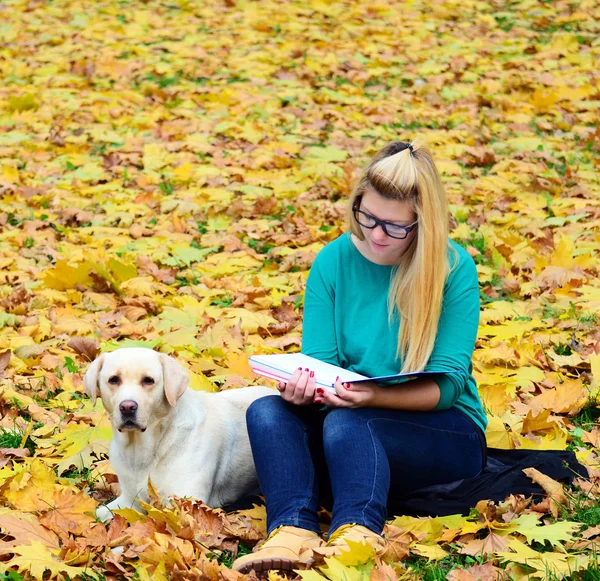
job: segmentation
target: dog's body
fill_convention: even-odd
[[[217,393],[197,392],[187,388],[189,378],[186,371],[172,358],[148,349],[130,348],[104,354],[91,365],[85,377],[85,390],[94,400],[99,393],[113,425],[114,433],[110,448],[110,460],[119,479],[121,495],[105,507],[100,507],[96,513],[103,521],[111,517],[111,509],[138,507],[137,500],[148,500],[147,490],[149,478],[162,499],[174,495],[198,499],[215,508],[233,502],[256,487],[257,483],[245,421],[245,410],[254,400],[277,392],[265,387],[248,387]]]

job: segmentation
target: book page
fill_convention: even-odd
[[[260,355],[250,357],[249,360],[250,365],[256,373],[263,375],[267,375],[272,378],[276,377],[283,380],[289,379],[295,372],[299,368],[305,369],[307,368],[315,373],[315,383],[319,386],[331,389],[337,378],[339,376],[342,382],[349,382],[368,379],[364,376],[324,362],[309,356],[299,353],[292,354]]]

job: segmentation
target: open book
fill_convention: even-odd
[[[359,383],[373,380],[379,384],[398,384],[415,378],[439,375],[450,373],[459,373],[460,370],[428,371],[371,377],[367,377],[359,374],[319,360],[301,353],[291,354],[257,355],[249,357],[249,363],[254,373],[272,379],[280,381],[287,381],[299,367],[313,371],[316,385],[331,390],[338,376],[342,382]]]

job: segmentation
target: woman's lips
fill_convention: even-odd
[[[379,248],[384,248],[388,246],[386,245],[378,244],[372,240],[371,239],[371,243],[372,243],[374,247]]]

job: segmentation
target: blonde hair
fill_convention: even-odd
[[[418,222],[416,234],[393,273],[388,296],[388,313],[390,322],[394,319],[396,307],[400,317],[400,325],[396,355],[403,360],[401,372],[423,371],[433,350],[442,307],[444,285],[450,270],[447,254],[449,243],[448,201],[440,176],[429,151],[416,143],[394,142],[379,150],[367,166],[350,196],[347,216],[352,233],[361,240],[365,240],[362,231],[354,216],[352,208],[357,198],[372,188],[384,198],[413,203]]]

